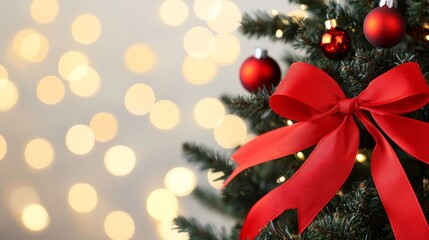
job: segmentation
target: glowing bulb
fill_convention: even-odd
[[[155,54],[153,50],[148,46],[144,44],[135,44],[128,48],[128,49],[125,55],[125,61],[126,65],[130,71],[137,73],[144,73],[149,71],[152,70],[155,65]]]
[[[360,162],[361,163],[365,162],[367,160],[367,156],[366,155],[362,153],[358,153],[356,156],[356,161]]]
[[[152,108],[150,112],[150,120],[153,125],[158,128],[162,130],[167,130],[172,129],[178,125],[180,118],[180,111],[178,107],[173,102],[166,100],[162,100],[158,102],[152,107]]]
[[[217,143],[221,146],[225,148],[230,149],[234,148],[242,144],[246,137],[247,133],[247,129],[246,125],[243,120],[239,117],[234,115],[226,115],[222,120],[216,127],[214,130],[214,136]]]

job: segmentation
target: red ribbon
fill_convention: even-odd
[[[421,108],[429,102],[429,87],[417,63],[406,63],[392,69],[373,80],[361,94],[354,98],[347,98],[335,80],[319,68],[305,63],[293,63],[274,94],[270,98],[270,106],[277,113],[286,118],[300,122],[271,131],[256,138],[236,151],[232,157],[239,165],[227,180],[226,185],[238,174],[249,167],[295,153],[311,146],[316,145],[314,150],[299,170],[287,181],[267,194],[254,205],[246,217],[241,233],[240,239],[255,238],[261,229],[287,209],[297,209],[299,232],[302,233],[320,211],[338,191],[351,172],[359,146],[359,131],[353,115],[362,123],[377,142],[371,158],[370,167],[375,184],[391,224],[395,236],[397,240],[414,239],[429,240],[429,227],[418,201],[403,169],[393,149],[379,130],[367,116],[368,111],[378,125],[394,142],[411,155],[427,164],[429,163],[429,124],[399,115]]]

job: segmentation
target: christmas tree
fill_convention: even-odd
[[[251,129],[259,136],[234,152],[219,152],[193,142],[183,144],[184,154],[189,162],[204,170],[224,173],[219,181],[227,181],[220,195],[207,189],[197,188],[193,195],[203,204],[235,220],[235,227],[219,230],[209,224],[210,218],[198,220],[188,216],[181,216],[175,219],[176,228],[189,234],[190,239],[409,239],[429,239],[428,221],[429,217],[429,123],[429,90],[427,82],[429,78],[429,0],[388,1],[356,0],[333,1],[317,0],[288,0],[306,9],[308,17],[289,16],[258,11],[243,15],[240,32],[250,38],[267,38],[273,41],[280,41],[297,51],[285,53],[284,61],[288,68],[278,87],[275,77],[248,87],[249,81],[254,84],[254,76],[242,76],[241,80],[250,93],[242,96],[225,95],[220,98],[231,112],[247,120]]]

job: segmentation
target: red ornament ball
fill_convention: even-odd
[[[256,92],[260,88],[266,87],[264,88],[270,89],[272,85],[276,86],[280,81],[281,75],[281,71],[279,66],[276,61],[267,55],[267,51],[257,48],[254,55],[245,60],[240,69],[239,75],[242,84],[244,88],[250,92]]]
[[[401,14],[396,8],[389,8],[387,5],[382,7],[378,7],[369,12],[364,21],[363,29],[365,35],[367,39],[373,46],[385,48],[389,48],[394,46],[398,44],[403,38],[405,34],[406,29],[406,25],[404,17]]]
[[[321,39],[320,46],[326,57],[330,59],[342,59],[348,54],[351,49],[351,41],[349,36],[346,31],[336,26],[336,20],[332,19],[325,22],[326,27],[327,31],[323,34]]]

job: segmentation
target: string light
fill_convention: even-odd
[[[362,163],[366,161],[367,160],[367,156],[363,153],[358,153],[356,156],[356,161]]]

